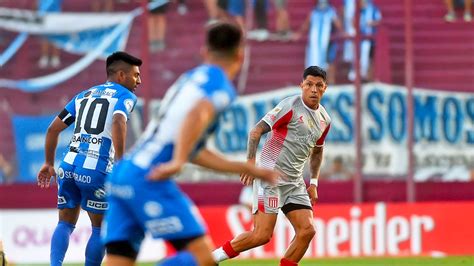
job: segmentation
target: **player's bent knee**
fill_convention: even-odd
[[[126,257],[131,259],[135,261],[137,257],[138,253],[138,251],[133,248],[133,247],[129,241],[118,241],[114,242],[108,243],[104,246],[106,247],[107,254]]]
[[[313,226],[308,226],[299,232],[299,236],[302,238],[310,240],[315,236],[316,232]]]

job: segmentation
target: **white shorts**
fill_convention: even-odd
[[[271,213],[278,214],[279,209],[289,204],[297,204],[298,207],[292,209],[312,209],[310,199],[306,189],[306,185],[303,181],[298,183],[287,183],[279,184],[276,186],[271,186],[266,183],[259,180],[254,180],[253,185],[253,207],[252,212],[255,213],[259,211],[266,213]],[[285,208],[284,211],[286,215]]]

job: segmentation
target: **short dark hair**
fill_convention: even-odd
[[[229,23],[219,23],[210,27],[207,32],[206,39],[206,45],[210,52],[229,57],[234,56],[237,52],[238,48],[242,42],[242,31],[237,25]]]
[[[314,76],[316,77],[320,77],[325,81],[323,82],[327,82],[327,76],[326,71],[321,68],[317,66],[310,66],[304,70],[303,76],[303,80],[305,80],[308,75]]]
[[[122,51],[117,51],[108,56],[106,60],[106,66],[107,76],[109,76],[113,74],[118,70],[117,67],[118,63],[123,62],[129,65],[136,66],[141,66],[142,64],[142,60],[127,53]]]

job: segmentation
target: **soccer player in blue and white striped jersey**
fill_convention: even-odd
[[[58,187],[58,197],[59,221],[51,239],[51,265],[62,265],[68,246],[70,235],[73,231],[79,215],[81,207],[88,212],[92,226],[92,233],[86,248],[86,265],[100,265],[104,255],[104,248],[100,240],[100,229],[103,215],[109,204],[105,200],[105,193],[104,184],[107,173],[111,172],[114,160],[121,158],[124,152],[126,135],[126,122],[136,103],[137,98],[134,93],[137,87],[141,83],[139,67],[143,61],[124,52],[115,52],[106,59],[107,82],[82,91],[71,100],[54,120],[47,130],[45,146],[45,162],[38,174],[38,185],[43,188],[49,187],[51,179],[57,179]],[[69,149],[56,172],[54,168],[55,152],[60,132],[74,123],[74,134],[70,142]]]

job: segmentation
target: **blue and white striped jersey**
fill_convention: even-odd
[[[195,154],[204,147],[206,140],[216,127],[217,118],[236,97],[235,89],[233,85],[228,79],[222,69],[214,65],[201,65],[183,74],[168,90],[162,102],[157,119],[150,122],[142,136],[130,153],[125,156],[125,160],[146,171],[160,163],[169,161],[172,156],[174,145],[177,139],[183,121],[195,104],[195,103],[204,98],[209,100],[214,106],[216,115],[214,121],[203,135],[192,153]]]
[[[95,170],[100,172],[107,173],[111,171],[113,166],[115,150],[112,144],[112,127],[113,115],[117,113],[123,115],[127,118],[132,111],[138,98],[126,88],[119,84],[110,82],[101,85],[95,86],[76,95],[65,107],[66,112],[64,112],[58,117],[67,124],[71,124],[75,120],[75,126],[74,133],[69,146],[69,150],[64,158],[64,162],[87,169]]]

